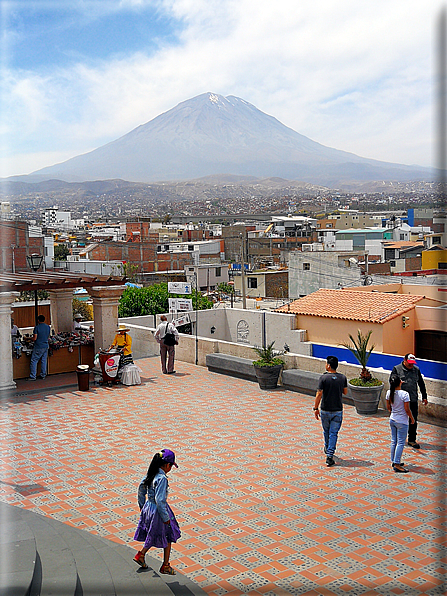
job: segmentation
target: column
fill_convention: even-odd
[[[114,339],[118,322],[118,307],[120,298],[127,286],[115,286],[93,287],[89,289],[89,293],[92,299],[93,305],[94,326],[95,348],[96,354],[100,348],[106,349],[110,346]]]
[[[16,385],[13,379],[13,364],[11,338],[11,323],[12,305],[16,298],[20,295],[19,292],[1,292],[0,295],[0,391],[16,389]]]
[[[55,333],[71,331],[72,330],[73,316],[72,310],[73,292],[73,288],[69,288],[65,289],[49,290],[51,324],[55,331]]]

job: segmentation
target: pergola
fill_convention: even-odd
[[[95,333],[95,350],[111,344],[113,340],[118,321],[118,306],[120,297],[125,288],[125,277],[117,276],[106,276],[66,272],[60,273],[49,272],[41,273],[0,273],[0,390],[14,389],[11,341],[11,328],[10,319],[12,312],[12,306],[21,291],[47,290],[49,294],[50,300],[51,323],[56,333],[71,330],[72,324],[72,309],[73,289],[80,287],[87,288],[92,299]]]

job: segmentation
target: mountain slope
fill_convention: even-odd
[[[242,99],[232,96],[225,97],[211,93],[205,93],[180,104],[120,138],[87,154],[78,156],[60,164],[44,168],[33,174],[40,178],[45,177],[73,181],[121,178],[125,180],[147,182],[163,180],[189,179],[218,174],[247,175],[261,177],[279,177],[330,185],[349,180],[406,180],[427,178],[430,170],[362,158],[353,154],[326,147],[294,131]]]

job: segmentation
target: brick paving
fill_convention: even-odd
[[[177,375],[161,375],[158,357],[139,360],[144,384],[137,387],[95,387],[87,394],[67,385],[57,390],[21,383],[18,395],[2,398],[0,412],[2,456],[0,500],[63,521],[114,541],[138,547],[132,540],[138,517],[136,490],[154,452],[167,445],[176,452],[180,468],[170,473],[170,501],[182,529],[182,538],[173,548],[172,565],[198,583],[211,596],[264,595],[427,595],[444,594],[447,567],[445,557],[445,429],[420,423],[421,451],[405,448],[404,459],[411,473],[393,474],[389,462],[389,424],[385,416],[363,417],[346,405],[334,469],[325,467],[320,423],[312,416],[313,398],[284,390],[261,391],[257,384],[208,372],[203,368],[177,361]],[[161,551],[151,553],[160,558]]]

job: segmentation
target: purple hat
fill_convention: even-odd
[[[162,449],[161,452],[162,457],[164,462],[172,464],[177,468],[179,467],[175,461],[175,456],[174,452],[168,449]]]

